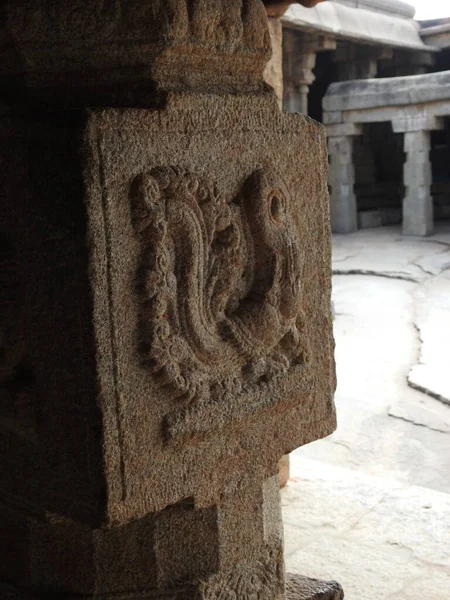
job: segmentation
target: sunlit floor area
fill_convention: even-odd
[[[344,587],[347,600],[448,600],[450,583],[450,223],[437,228],[437,233],[429,238],[404,238],[398,228],[379,228],[333,238],[333,292],[338,383],[336,398],[339,429],[329,438],[299,449],[291,455],[291,480],[282,493],[287,570],[314,577],[337,579]]]

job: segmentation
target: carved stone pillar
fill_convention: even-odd
[[[287,451],[331,433],[335,427],[333,346],[330,307],[330,243],[327,202],[325,137],[321,126],[279,111],[274,93],[264,84],[263,71],[271,53],[265,6],[258,0],[220,2],[119,0],[6,0],[2,5],[0,101],[8,107],[1,120],[0,331],[0,597],[16,594],[18,598],[183,599],[276,599],[305,597],[342,598],[339,586],[313,586],[299,577],[285,584],[276,463]]]
[[[330,125],[326,126],[328,141],[329,163],[330,210],[332,231],[336,233],[348,233],[356,231],[358,227],[357,216],[357,202],[354,188],[355,182],[355,170],[353,156],[353,136],[362,134],[362,127],[352,124],[344,124],[342,125]]]
[[[284,55],[284,108],[286,112],[308,114],[308,103],[309,87],[315,80],[314,70],[316,63],[317,52],[324,50],[336,48],[336,41],[322,36],[315,36],[287,29],[284,33],[283,39]]]
[[[408,235],[426,236],[433,233],[434,224],[433,213],[433,201],[431,193],[432,175],[432,169],[430,157],[430,130],[444,128],[444,120],[433,117],[410,117],[406,116],[393,121],[393,132],[398,133],[404,133],[404,149],[405,153],[404,176],[405,196],[403,202],[403,234]]]

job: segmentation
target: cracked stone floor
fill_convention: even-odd
[[[338,387],[336,394],[339,427],[332,436],[299,449],[291,455],[291,479],[282,493],[286,565],[288,571],[301,573],[312,577],[337,579],[344,587],[347,600],[449,600],[450,593],[450,223],[438,225],[435,236],[425,238],[403,237],[398,227],[377,228],[333,237],[333,290]]]

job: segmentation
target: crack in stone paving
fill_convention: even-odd
[[[439,429],[438,428],[434,428],[424,423],[421,423],[408,418],[397,415],[393,413],[388,410],[387,412],[388,416],[411,424],[415,426],[422,427],[423,427],[432,431],[446,434],[450,433],[448,431]],[[410,386],[413,387],[415,386]]]
[[[415,549],[403,543],[386,540],[386,543],[391,546],[395,546],[402,549],[406,550],[411,553],[414,560],[422,566],[427,568],[431,567],[437,571],[445,573],[449,572],[446,565],[427,560],[415,554]]]
[[[383,503],[388,496],[390,492],[385,492],[381,498],[362,515],[351,525],[347,531],[348,532],[349,532],[357,527],[362,520],[364,519],[371,513],[379,506]]]
[[[350,270],[333,269],[333,275],[360,275],[380,277],[391,279],[395,279],[404,281],[408,281],[414,283],[421,283],[421,281],[408,274],[395,272],[390,273],[388,272],[381,272],[369,270],[359,269],[348,269]]]
[[[415,283],[419,285],[423,285],[423,282],[407,274],[399,273],[377,272],[377,271],[358,269],[351,269],[347,270],[333,269],[333,275],[360,275],[380,277]],[[408,374],[407,379],[407,383],[410,388],[420,392],[429,397],[439,401],[446,405],[450,405],[450,399],[430,390],[411,381]],[[421,330],[413,318],[412,324],[416,331],[419,344],[418,353],[418,357],[415,363],[410,367],[409,374],[415,366],[424,364],[421,359],[423,342],[421,335]],[[422,267],[414,262],[411,263],[419,268],[431,278],[436,275],[427,271]],[[416,309],[417,301],[413,299],[414,309]],[[445,431],[437,429],[435,431],[442,433],[448,433]],[[420,427],[421,424],[410,422]],[[441,274],[448,268],[446,268],[438,274]],[[337,312],[334,316],[341,316]],[[402,419],[393,415],[388,415],[397,418]],[[421,425],[430,428],[427,425]]]
[[[410,264],[418,268],[424,273],[429,276],[434,276],[435,274],[431,271],[429,271],[426,269],[421,265],[416,262],[412,262],[408,264]]]
[[[450,399],[443,395],[428,389],[412,381],[408,377],[407,381],[409,386],[413,389],[422,393],[436,400],[437,400],[445,405],[450,406]],[[420,362],[419,364],[425,364]]]
[[[351,258],[354,258],[358,255],[352,254],[348,255],[344,256],[346,257],[340,258],[333,258],[333,262],[335,263],[339,263],[344,262]]]

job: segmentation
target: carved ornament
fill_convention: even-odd
[[[307,360],[307,351],[302,333],[303,324],[301,302],[302,249],[298,230],[291,214],[291,198],[281,178],[269,169],[257,169],[248,178],[236,198],[225,199],[215,184],[203,177],[178,167],[160,167],[139,176],[133,184],[133,220],[142,248],[138,280],[140,304],[140,352],[143,363],[178,402],[184,405],[232,402],[245,392],[259,392],[291,370],[304,366]]]

